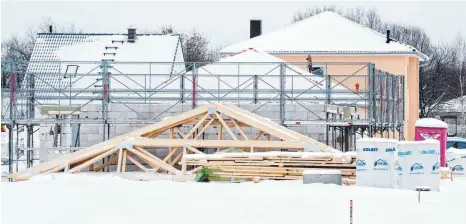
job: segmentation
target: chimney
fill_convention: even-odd
[[[136,39],[136,29],[134,28],[130,28],[132,27],[128,28],[128,39],[127,41],[131,43],[134,43]]]
[[[262,34],[261,21],[262,20],[250,20],[250,38],[253,38],[261,35]]]
[[[391,42],[389,41],[393,40],[390,38],[390,30],[387,30],[386,37],[386,42],[387,44]]]
[[[50,25],[49,28],[49,33],[53,33],[52,25]]]

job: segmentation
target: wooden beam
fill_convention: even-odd
[[[106,157],[118,151],[118,149],[117,148],[113,148],[85,162],[84,163],[69,170],[68,172],[73,173],[79,171],[84,168]]]
[[[312,145],[318,148],[322,151],[327,152],[340,152],[335,149],[316,140],[312,139],[297,132],[289,129],[278,124],[270,120],[264,118],[258,115],[246,110],[240,108],[230,103],[213,103],[216,107],[217,111],[226,115],[231,118],[239,120],[251,126],[264,131],[278,138],[286,141],[287,140],[291,141],[295,140],[299,140],[307,143],[307,145]]]
[[[239,148],[250,148],[251,146],[255,148],[262,148],[285,149],[292,149],[303,150],[305,146],[305,143],[298,141],[269,141],[247,140],[204,140],[182,139],[152,139],[139,137],[134,139],[134,145],[138,147],[184,147],[184,145],[189,145],[193,147],[200,148],[228,148],[232,147]]]
[[[65,167],[62,165],[61,166],[57,166],[57,167],[51,169],[44,172],[42,173],[45,174],[54,173],[58,172],[62,170],[64,170]]]
[[[266,140],[269,141],[270,141],[271,137],[271,135],[270,134],[266,134]],[[270,149],[268,148],[266,149],[264,150],[266,151],[270,151]]]
[[[186,148],[193,152],[197,154],[206,154],[202,152],[195,148],[188,145],[187,144]]]
[[[107,166],[112,164],[116,162],[118,158],[117,156],[114,156],[103,164],[93,169],[94,172],[98,172],[105,168]]]
[[[249,140],[249,139],[246,134],[245,134],[241,128],[232,117],[231,120],[234,124],[235,126],[239,131],[244,138],[245,140]]]
[[[218,128],[218,140],[222,140],[223,134],[223,129],[221,125],[219,125]],[[217,152],[219,152],[221,149],[222,148],[217,148]]]
[[[146,155],[150,153],[143,149],[139,147],[136,148],[138,149],[132,148],[128,148],[129,151],[141,158],[146,160],[149,164],[151,163],[156,166],[160,166],[163,169],[171,173],[176,174],[179,170],[168,164],[156,157],[151,154],[152,156]]]
[[[191,122],[187,122],[182,125],[194,125],[198,122],[195,120]],[[231,121],[225,120],[226,124],[231,127],[235,126],[234,125]],[[236,121],[239,126],[247,126],[245,127],[250,126],[239,121]],[[221,125],[221,124],[217,119],[214,123],[213,121],[213,125]],[[203,122],[202,125],[206,125],[210,120],[207,120]]]
[[[238,140],[236,136],[231,130],[227,124],[225,122],[221,116],[222,115],[220,115],[217,113],[215,114],[217,118],[222,124],[232,137],[234,140]]]
[[[169,164],[173,166],[173,165],[177,163],[175,162],[178,162],[181,158],[183,155],[183,153],[179,153],[175,158],[175,159]]]
[[[185,134],[181,131],[179,127],[175,127],[176,130],[179,136],[184,139],[185,138]]]
[[[175,138],[174,133],[174,128],[170,128],[170,133],[169,135],[170,139],[174,139]],[[171,146],[169,149],[169,154],[172,153],[173,149]],[[171,162],[171,157],[172,156],[168,157],[168,162]]]
[[[140,163],[132,157],[130,155],[126,155],[127,159],[137,166],[142,170],[145,172],[146,172],[149,170],[145,167]]]
[[[121,172],[122,160],[123,154],[123,150],[125,150],[121,148],[119,149],[118,158],[117,168],[116,172],[119,173]]]
[[[198,122],[185,136],[185,138],[189,138],[200,126],[206,119],[210,116],[209,113],[206,113],[205,116],[202,117]]]
[[[120,172],[124,173],[126,172],[127,154],[127,152],[129,151],[125,150],[123,152],[122,167],[122,171]]]
[[[71,164],[69,165],[75,164],[70,160],[80,159],[76,162],[84,161],[110,149],[115,147],[120,142],[132,137],[140,137],[147,133],[160,131],[172,127],[183,124],[198,116],[207,112],[209,107],[215,107],[213,104],[200,106],[193,110],[177,115],[156,123],[137,129],[133,131],[96,144],[73,153],[66,154],[42,163],[30,168],[24,169],[8,176],[10,178],[17,180],[27,180],[33,176],[54,168],[67,161]]]
[[[258,140],[264,132],[261,130],[259,130],[259,131],[255,137],[254,136],[253,140]]]
[[[198,139],[207,129],[214,121],[216,119],[212,118],[203,128],[204,129],[200,129],[202,130],[196,135],[194,139]]]

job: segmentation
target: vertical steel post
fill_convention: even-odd
[[[379,111],[380,119],[379,117],[380,122],[379,129],[380,129],[381,137],[383,137],[383,133],[384,115],[383,98],[384,97],[383,86],[383,81],[384,72],[380,70],[379,73],[379,89],[378,93],[381,94],[377,97],[379,97],[380,110]]]
[[[257,75],[253,75],[253,98],[254,104],[257,104],[258,102],[258,77]]]
[[[402,134],[400,134],[400,140],[404,140],[405,139],[404,134],[404,130],[405,112],[405,84],[404,77],[402,76],[400,76],[401,80],[401,85],[400,87],[402,91],[401,98],[401,106],[402,110],[400,114],[401,116],[401,125],[400,129]]]
[[[392,137],[395,138],[395,107],[396,109],[395,102],[395,84],[396,76],[392,74],[391,75],[391,100],[392,110],[391,115],[392,125],[391,130],[392,128]]]
[[[9,149],[8,153],[9,155],[8,159],[9,163],[9,173],[13,173],[13,147],[14,149],[13,140],[14,142],[13,133],[13,129],[15,125],[15,94],[16,80],[14,70],[14,64],[11,64],[10,89],[11,93],[10,94],[10,117],[9,138]]]
[[[29,88],[28,93],[29,97],[28,102],[29,105],[28,110],[28,119],[32,119],[35,118],[34,95],[35,97],[35,77],[33,73],[27,75],[29,84]],[[28,132],[27,137],[27,147],[29,148],[33,148],[34,146],[34,134],[33,128],[34,130],[34,125],[32,124],[27,126]],[[34,150],[28,150],[27,153],[29,157],[29,163],[28,167],[32,167],[34,163]]]
[[[326,143],[328,146],[329,142],[329,135],[330,127],[328,123],[329,121],[329,106],[331,101],[331,97],[330,93],[331,89],[331,80],[330,75],[326,74],[324,74],[326,89],[326,106],[325,104],[326,112]],[[332,136],[333,138],[335,137],[333,136]]]
[[[184,80],[185,82],[184,78],[184,74],[181,74],[180,77],[180,101],[183,105],[185,101],[184,97],[185,85]]]
[[[368,126],[369,132],[369,137],[373,137],[375,125],[375,116],[376,106],[375,79],[375,74],[376,72],[375,67],[373,63],[369,63],[369,81],[368,79],[369,87],[369,107],[368,113],[369,127]]]
[[[106,135],[106,127],[107,119],[108,113],[107,115],[108,110],[109,94],[109,86],[108,67],[108,62],[103,60],[102,65],[102,84],[103,90],[102,88],[103,93],[102,102],[102,114],[103,124],[102,128],[103,132],[102,138],[103,136],[103,141],[105,141],[107,136]]]
[[[326,132],[325,137],[326,139],[325,138],[326,145],[329,145],[329,135],[330,129],[329,122],[329,118],[328,105],[325,105],[326,111],[325,110],[326,114]]]
[[[240,103],[240,93],[239,89],[241,88],[239,88],[240,82],[240,64],[238,61],[237,66],[238,66],[237,69],[237,103],[238,107]]]
[[[386,108],[385,117],[386,125],[387,137],[390,138],[390,114],[391,110],[390,99],[390,75],[387,71],[385,74],[386,75],[385,80],[385,89],[386,87],[385,96]]]
[[[194,109],[196,106],[196,83],[197,79],[196,72],[196,63],[194,62],[193,61],[192,78],[193,83],[192,92],[192,108]]]
[[[283,62],[281,62],[280,65],[280,104],[279,102],[280,108],[280,124],[283,125],[284,125],[285,121],[285,97],[284,93],[285,89],[285,66]]]

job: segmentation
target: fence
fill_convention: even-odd
[[[31,136],[35,126],[43,125],[55,132],[63,132],[62,124],[69,124],[70,132],[79,134],[81,125],[101,125],[101,141],[110,138],[117,132],[110,133],[111,127],[126,124],[138,125],[157,122],[165,117],[175,115],[190,110],[198,105],[224,101],[232,102],[243,108],[290,127],[298,125],[318,125],[325,136],[324,142],[338,138],[329,136],[330,127],[337,127],[340,136],[345,133],[341,125],[347,127],[348,122],[357,127],[361,135],[372,135],[377,132],[384,137],[394,137],[397,132],[400,137],[404,119],[404,77],[377,70],[373,63],[315,63],[311,69],[307,63],[275,62],[217,62],[208,64],[195,62],[180,63],[172,62],[124,62],[102,61],[94,62],[72,61],[39,61],[25,62],[2,62],[2,124],[7,124],[11,127],[27,126]],[[10,150],[13,146],[13,135],[10,133]],[[80,137],[73,134],[71,143]],[[27,148],[33,146],[28,137]],[[61,145],[54,143],[55,147]]]

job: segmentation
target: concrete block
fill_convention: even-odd
[[[329,169],[322,169],[318,170],[304,170],[303,173],[303,184],[311,184],[316,183],[331,184],[342,185],[342,178],[341,171],[337,170]]]

